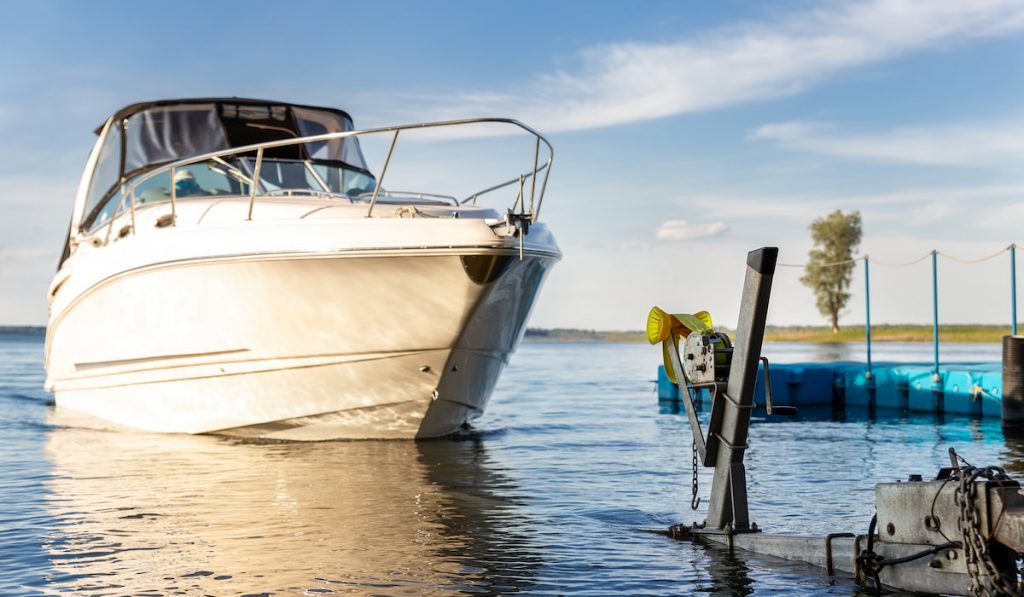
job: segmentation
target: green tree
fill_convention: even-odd
[[[814,245],[809,254],[809,262],[801,281],[814,292],[817,306],[821,314],[829,318],[833,333],[839,333],[839,313],[845,307],[850,297],[849,289],[855,264],[852,257],[862,238],[861,216],[858,210],[847,214],[837,210],[825,216],[814,220],[809,227]]]

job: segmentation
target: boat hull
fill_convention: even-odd
[[[547,272],[558,256],[528,251],[521,260],[508,249],[442,250],[243,255],[206,259],[188,259],[131,269],[96,283],[51,321],[48,342],[48,377],[58,406],[95,416],[125,426],[163,432],[206,433],[298,440],[435,437],[450,433],[483,411],[500,373],[520,339],[528,315]]]

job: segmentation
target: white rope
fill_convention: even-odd
[[[777,267],[802,268],[821,268],[852,264],[862,260],[869,261],[874,264],[889,267],[907,267],[915,265],[927,259],[932,256],[932,252],[928,252],[920,257],[907,262],[893,262],[880,260],[869,255],[838,261],[818,264],[814,263],[797,264],[787,263],[776,263]],[[964,264],[975,264],[993,259],[1009,251],[1019,245],[1015,243],[1001,249],[993,254],[977,259],[964,259],[936,250],[935,254],[949,260]]]
[[[995,253],[978,259],[963,259],[949,255],[937,250],[937,254],[947,259],[964,264],[971,264],[980,263],[994,258],[1010,250],[1010,246],[1007,246]]]
[[[832,267],[840,265],[852,264],[862,260],[864,257],[859,257],[850,259],[832,262],[818,264],[814,263],[802,264],[795,264],[777,263],[776,266],[779,267],[806,268],[817,268]]]
[[[868,256],[865,258],[872,263],[879,265],[890,267],[908,267],[914,265],[923,261],[930,257],[933,253],[929,252],[919,258],[905,262],[892,262],[882,261],[872,257]]]

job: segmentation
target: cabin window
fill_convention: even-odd
[[[223,195],[240,195],[249,193],[247,182],[249,178],[238,170],[236,166],[212,161],[208,161],[175,169],[174,182],[176,198],[182,199],[192,197]]]
[[[135,114],[128,118],[125,130],[126,141],[125,172],[129,173],[140,168],[155,164],[173,161],[216,151],[228,148],[228,143],[214,104],[154,108]]]
[[[260,181],[264,189],[269,192],[281,189],[289,189],[325,191],[312,175],[304,162],[287,160],[265,159],[261,162]],[[251,170],[255,168],[255,159],[249,159],[248,164]]]
[[[100,150],[97,162],[93,172],[83,214],[87,217],[93,212],[108,190],[117,183],[120,175],[121,149],[121,130],[117,124],[112,124],[109,128]]]
[[[305,144],[308,155],[314,159],[340,161],[364,170],[368,170],[365,160],[356,137],[349,137]],[[352,131],[353,126],[351,121],[339,114],[325,111],[294,107],[292,109],[297,121],[300,134],[305,137],[341,132]]]
[[[171,200],[171,186],[173,185],[176,199],[180,200],[195,197],[222,195],[248,195],[250,177],[241,169],[237,159],[231,162],[211,160],[202,163],[188,165],[175,169],[173,180],[169,171],[162,172],[140,182],[135,189],[135,204],[148,204]]]
[[[117,213],[121,213],[126,207],[126,205],[119,205],[121,200],[121,192],[119,187],[106,201],[100,211],[92,221],[89,226],[88,232],[91,233],[101,228],[109,222],[115,209],[120,208]]]
[[[162,172],[149,178],[138,184],[135,188],[135,200],[136,204],[147,204],[170,200],[170,172]]]
[[[376,185],[375,179],[367,174],[339,166],[323,164],[314,164],[315,172],[326,182],[331,192],[354,196],[367,193],[372,193]]]

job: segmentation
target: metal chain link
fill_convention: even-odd
[[[698,471],[698,454],[695,440],[692,445],[692,487],[691,510],[697,510],[701,501],[698,495],[699,488]]]
[[[990,555],[988,540],[983,536],[979,509],[976,505],[978,484],[984,488],[984,483],[978,483],[979,478],[990,481],[1012,481],[1001,467],[988,467],[982,468],[966,465],[959,469],[959,483],[955,491],[954,497],[960,509],[960,516],[956,524],[962,537],[966,568],[971,581],[970,594],[980,597],[990,597],[1005,595],[1021,595],[1022,589],[1020,582],[1010,580],[1000,574]]]

